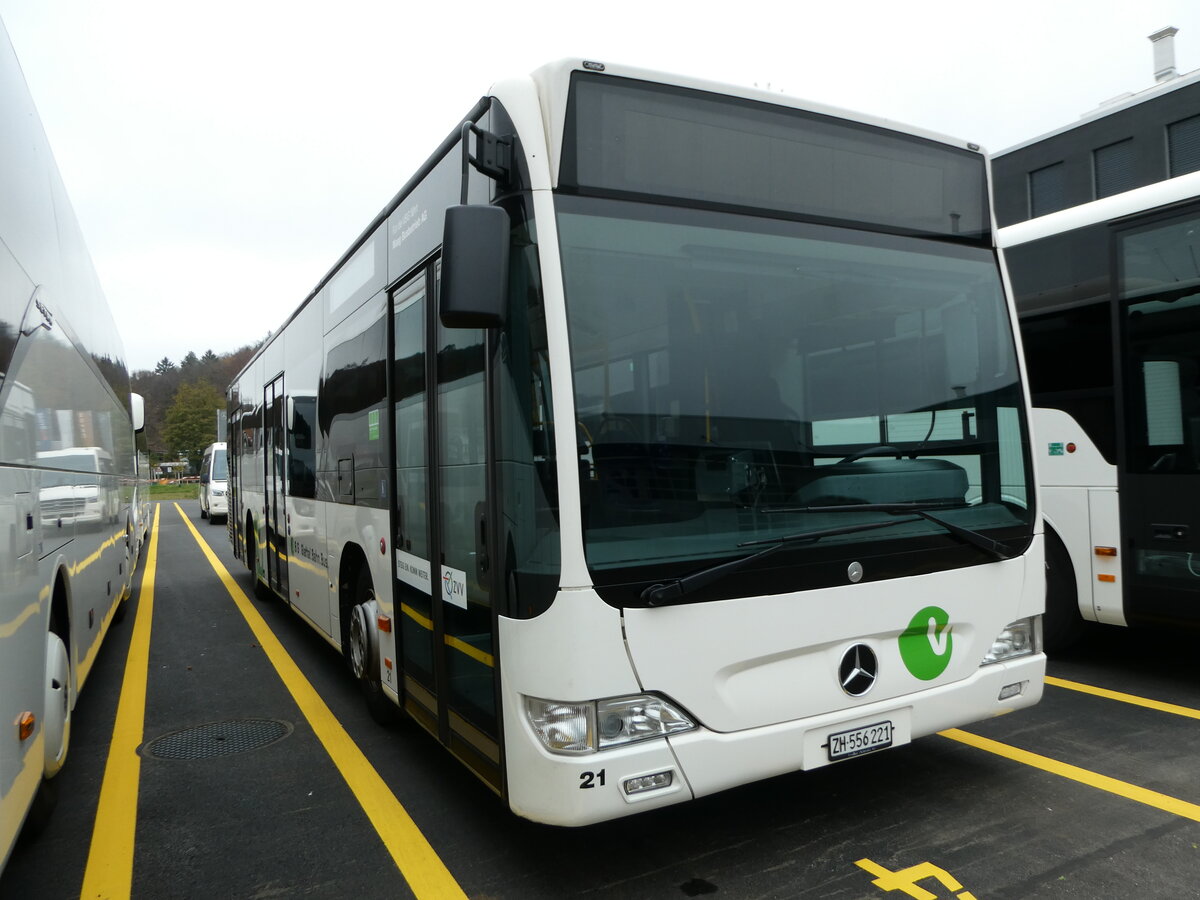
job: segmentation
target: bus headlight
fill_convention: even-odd
[[[694,729],[697,725],[674,704],[658,696],[646,694],[579,703],[571,703],[525,697],[526,714],[535,733],[547,749],[554,753],[569,754],[587,753]]]
[[[1041,616],[1034,616],[1013,622],[1006,626],[996,638],[982,661],[981,665],[987,665],[1033,654],[1039,651],[1041,642]]]

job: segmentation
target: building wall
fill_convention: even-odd
[[[1169,125],[1200,115],[1200,71],[1147,91],[1144,99],[1135,98],[1113,106],[1112,112],[1092,117],[1047,136],[999,153],[992,157],[997,224],[1001,227],[1031,219],[1030,173],[1062,162],[1062,209],[1097,199],[1094,152],[1126,139],[1132,139],[1129,167],[1123,189],[1133,189],[1170,177],[1167,130]]]

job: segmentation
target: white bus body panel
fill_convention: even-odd
[[[1058,409],[1036,408],[1032,412],[1033,443],[1040,483],[1043,515],[1048,526],[1056,532],[1066,548],[1074,570],[1080,614],[1087,620],[1124,626],[1120,556],[1097,556],[1094,547],[1115,547],[1120,553],[1121,541],[1116,467],[1107,462],[1081,426],[1067,413]],[[1115,577],[1116,581],[1100,581],[1100,575]]]
[[[289,601],[328,636],[331,625],[331,599],[336,578],[330,574],[331,559],[336,559],[336,555],[329,546],[326,524],[326,503],[311,499],[288,496],[286,500],[288,539],[288,561]]]
[[[1040,574],[1040,553],[988,565],[985,579],[979,565],[896,580],[861,583],[789,594],[625,611],[625,628],[631,656],[644,688],[664,693],[715,732],[736,732],[829,713],[852,716],[857,705],[906,697],[916,691],[970,679],[1000,632],[1013,620],[1042,612],[1043,598],[1027,590],[1028,571]],[[901,658],[898,638],[919,610],[935,604],[949,613],[951,661],[943,673],[931,681],[921,681],[909,672]],[[869,693],[861,700],[847,696],[839,684],[838,667],[845,652],[856,643],[868,644],[878,657],[878,679]]]
[[[0,549],[0,562],[3,566],[5,589],[0,592],[0,684],[10,699],[2,710],[7,714],[30,710],[40,715],[42,705],[44,656],[49,606],[49,598],[38,600],[39,566],[33,543],[38,526],[26,530],[23,509],[32,505],[32,475],[27,471],[0,467],[0,510],[4,510],[6,520],[20,524],[18,532],[22,536],[10,557],[6,549]],[[8,722],[0,734],[0,836],[0,867],[1,871],[43,775],[44,735],[41,728],[28,740],[20,742],[16,727]]]
[[[0,104],[5,138],[0,149],[0,327],[7,339],[0,344],[0,723],[0,874],[43,779],[53,777],[61,764],[61,737],[68,733],[68,717],[118,606],[130,590],[133,551],[129,485],[134,473],[135,449],[122,345],[8,35],[0,23]],[[47,705],[49,671],[66,678],[67,702]],[[17,724],[27,713],[33,717],[33,732],[22,741]],[[55,607],[62,641],[49,636]],[[113,363],[106,377],[96,369],[96,359]],[[58,735],[60,748],[47,748],[48,735]],[[55,588],[60,579],[63,589],[55,606]],[[62,644],[69,645],[70,656],[64,661]]]
[[[788,594],[619,612],[606,606],[592,591],[562,591],[549,611],[533,621],[499,620],[505,655],[502,671],[509,800],[516,813],[549,824],[584,824],[678,802],[780,774],[828,765],[828,735],[884,720],[892,721],[894,746],[976,719],[1031,706],[1041,699],[1046,660],[1042,653],[991,666],[979,665],[995,637],[1012,620],[1041,613],[1045,602],[1041,536],[1023,557],[990,565],[987,579],[974,567],[897,580]],[[548,753],[537,739],[523,709],[523,694],[570,701],[644,692],[660,692],[679,704],[701,727],[665,740],[649,740],[614,750],[570,756]],[[900,658],[898,639],[918,610],[935,603],[950,612],[953,639],[951,664],[938,678],[924,682],[909,674]],[[872,646],[879,659],[880,683],[863,698],[848,697],[838,686],[838,667],[842,654],[856,642]],[[671,786],[628,797],[621,786],[629,778],[671,771]],[[998,700],[1002,687],[1022,683],[1020,695]]]

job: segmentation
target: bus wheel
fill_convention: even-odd
[[[378,645],[373,626],[378,609],[369,572],[363,567],[357,579],[352,607],[350,611],[349,634],[345,654],[352,673],[359,683],[364,695],[367,707],[373,719],[382,724],[389,724],[395,721],[397,706],[384,694],[379,677]]]
[[[47,779],[54,777],[63,766],[69,749],[71,722],[71,678],[69,658],[66,646],[61,637],[52,630],[47,634],[46,665],[44,692],[44,734],[45,742],[44,774]]]
[[[1082,637],[1085,625],[1079,610],[1075,574],[1067,551],[1059,536],[1047,528],[1045,545],[1046,571],[1046,609],[1043,622],[1043,638],[1046,651],[1059,651],[1070,647]]]

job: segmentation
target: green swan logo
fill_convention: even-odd
[[[904,632],[899,637],[900,654],[906,667],[915,678],[928,681],[936,678],[947,669],[953,653],[953,637],[948,613],[940,607],[930,606],[922,609],[913,616]]]

